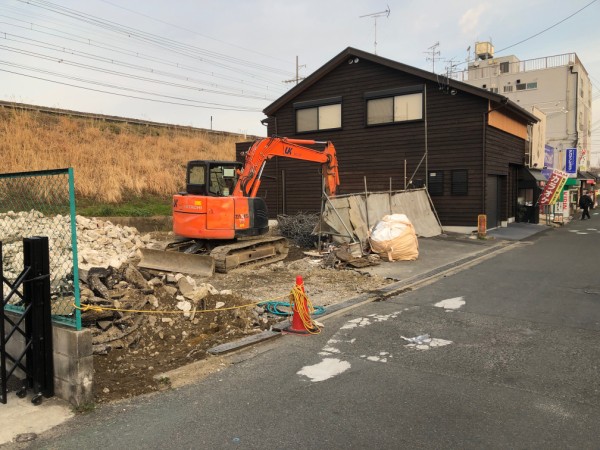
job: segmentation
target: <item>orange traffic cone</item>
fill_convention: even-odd
[[[296,278],[295,295],[292,292],[291,296],[293,300],[292,317],[292,323],[290,327],[288,327],[286,331],[303,334],[314,332],[316,327],[314,325],[310,316],[307,300],[304,288],[303,279],[299,274]]]

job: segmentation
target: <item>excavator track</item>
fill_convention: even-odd
[[[217,247],[211,251],[210,256],[214,259],[216,272],[225,273],[240,267],[256,267],[276,262],[285,259],[289,251],[289,244],[286,238],[282,237],[268,237],[243,241],[239,241],[233,244],[223,245]]]

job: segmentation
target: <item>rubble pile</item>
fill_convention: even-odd
[[[193,354],[200,335],[221,332],[225,335],[244,335],[269,327],[270,323],[263,309],[252,305],[236,308],[244,301],[234,296],[230,290],[219,291],[208,283],[197,283],[193,278],[179,274],[153,274],[149,271],[139,270],[132,264],[126,264],[119,269],[107,268],[95,268],[82,272],[81,304],[85,305],[82,314],[83,325],[92,328],[94,354],[106,354],[113,349],[140,347],[143,353],[153,354],[157,347],[166,347],[155,342],[161,341],[172,346],[182,346]]]
[[[47,216],[36,210],[18,212],[9,211],[0,215],[0,239],[3,243],[3,267],[5,277],[10,280],[16,279],[23,269],[23,256],[22,241],[24,237],[47,236],[49,240],[52,291],[73,292],[72,282],[73,272],[70,216]],[[135,228],[115,225],[108,221],[77,216],[76,222],[79,268],[85,270],[95,267],[118,268],[128,261],[138,257],[138,249],[154,244],[149,234],[141,237]]]
[[[100,219],[77,216],[76,220],[82,315],[83,325],[92,329],[94,354],[105,354],[116,348],[134,347],[144,339],[151,341],[154,335],[171,340],[183,341],[193,333],[192,328],[202,330],[205,324],[210,333],[231,331],[239,335],[266,328],[269,322],[261,308],[242,308],[224,311],[224,308],[248,302],[226,290],[219,291],[207,283],[196,284],[195,279],[179,274],[163,274],[137,269],[135,264],[141,256],[139,248],[163,248],[162,243],[148,235],[140,235],[136,228],[117,225]],[[33,236],[49,236],[53,298],[54,303],[58,287],[70,284],[66,303],[70,305],[73,300],[73,273],[70,235],[70,220],[68,216],[45,217],[41,212],[32,210],[28,212],[10,212],[0,215],[0,230],[2,230],[4,275],[15,279],[23,268],[22,238]],[[200,317],[209,315],[201,312],[209,309],[223,309],[223,311],[210,313],[210,321],[203,325]],[[139,313],[143,310],[153,313]]]

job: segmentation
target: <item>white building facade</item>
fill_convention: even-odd
[[[587,71],[575,53],[571,53],[521,61],[515,55],[495,57],[493,46],[488,42],[478,42],[476,46],[476,59],[470,62],[466,71],[452,73],[451,78],[503,95],[542,119],[537,126],[545,127],[545,139],[531,139],[532,147],[523,162],[530,167],[544,168],[544,155],[549,147],[554,149],[554,168],[565,170],[567,166],[567,149],[577,149],[577,170],[586,171],[590,166],[592,110],[592,87]],[[532,135],[541,134],[539,130],[532,130]],[[573,151],[569,151],[569,157],[573,157]]]

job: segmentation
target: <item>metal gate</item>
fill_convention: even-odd
[[[9,379],[19,369],[25,373],[22,388],[16,393],[20,398],[25,397],[28,389],[32,389],[33,395],[31,402],[36,405],[41,403],[42,396],[51,397],[54,393],[52,330],[50,296],[49,245],[47,237],[23,238],[23,269],[17,279],[12,282],[4,277],[2,266],[2,242],[0,242],[0,285],[2,289],[2,306],[0,310],[0,403],[7,404],[8,386]],[[22,315],[7,315],[4,308],[9,304],[16,304],[23,307]],[[6,345],[10,342],[14,344],[9,351]],[[17,345],[20,337],[23,342],[22,346]]]

